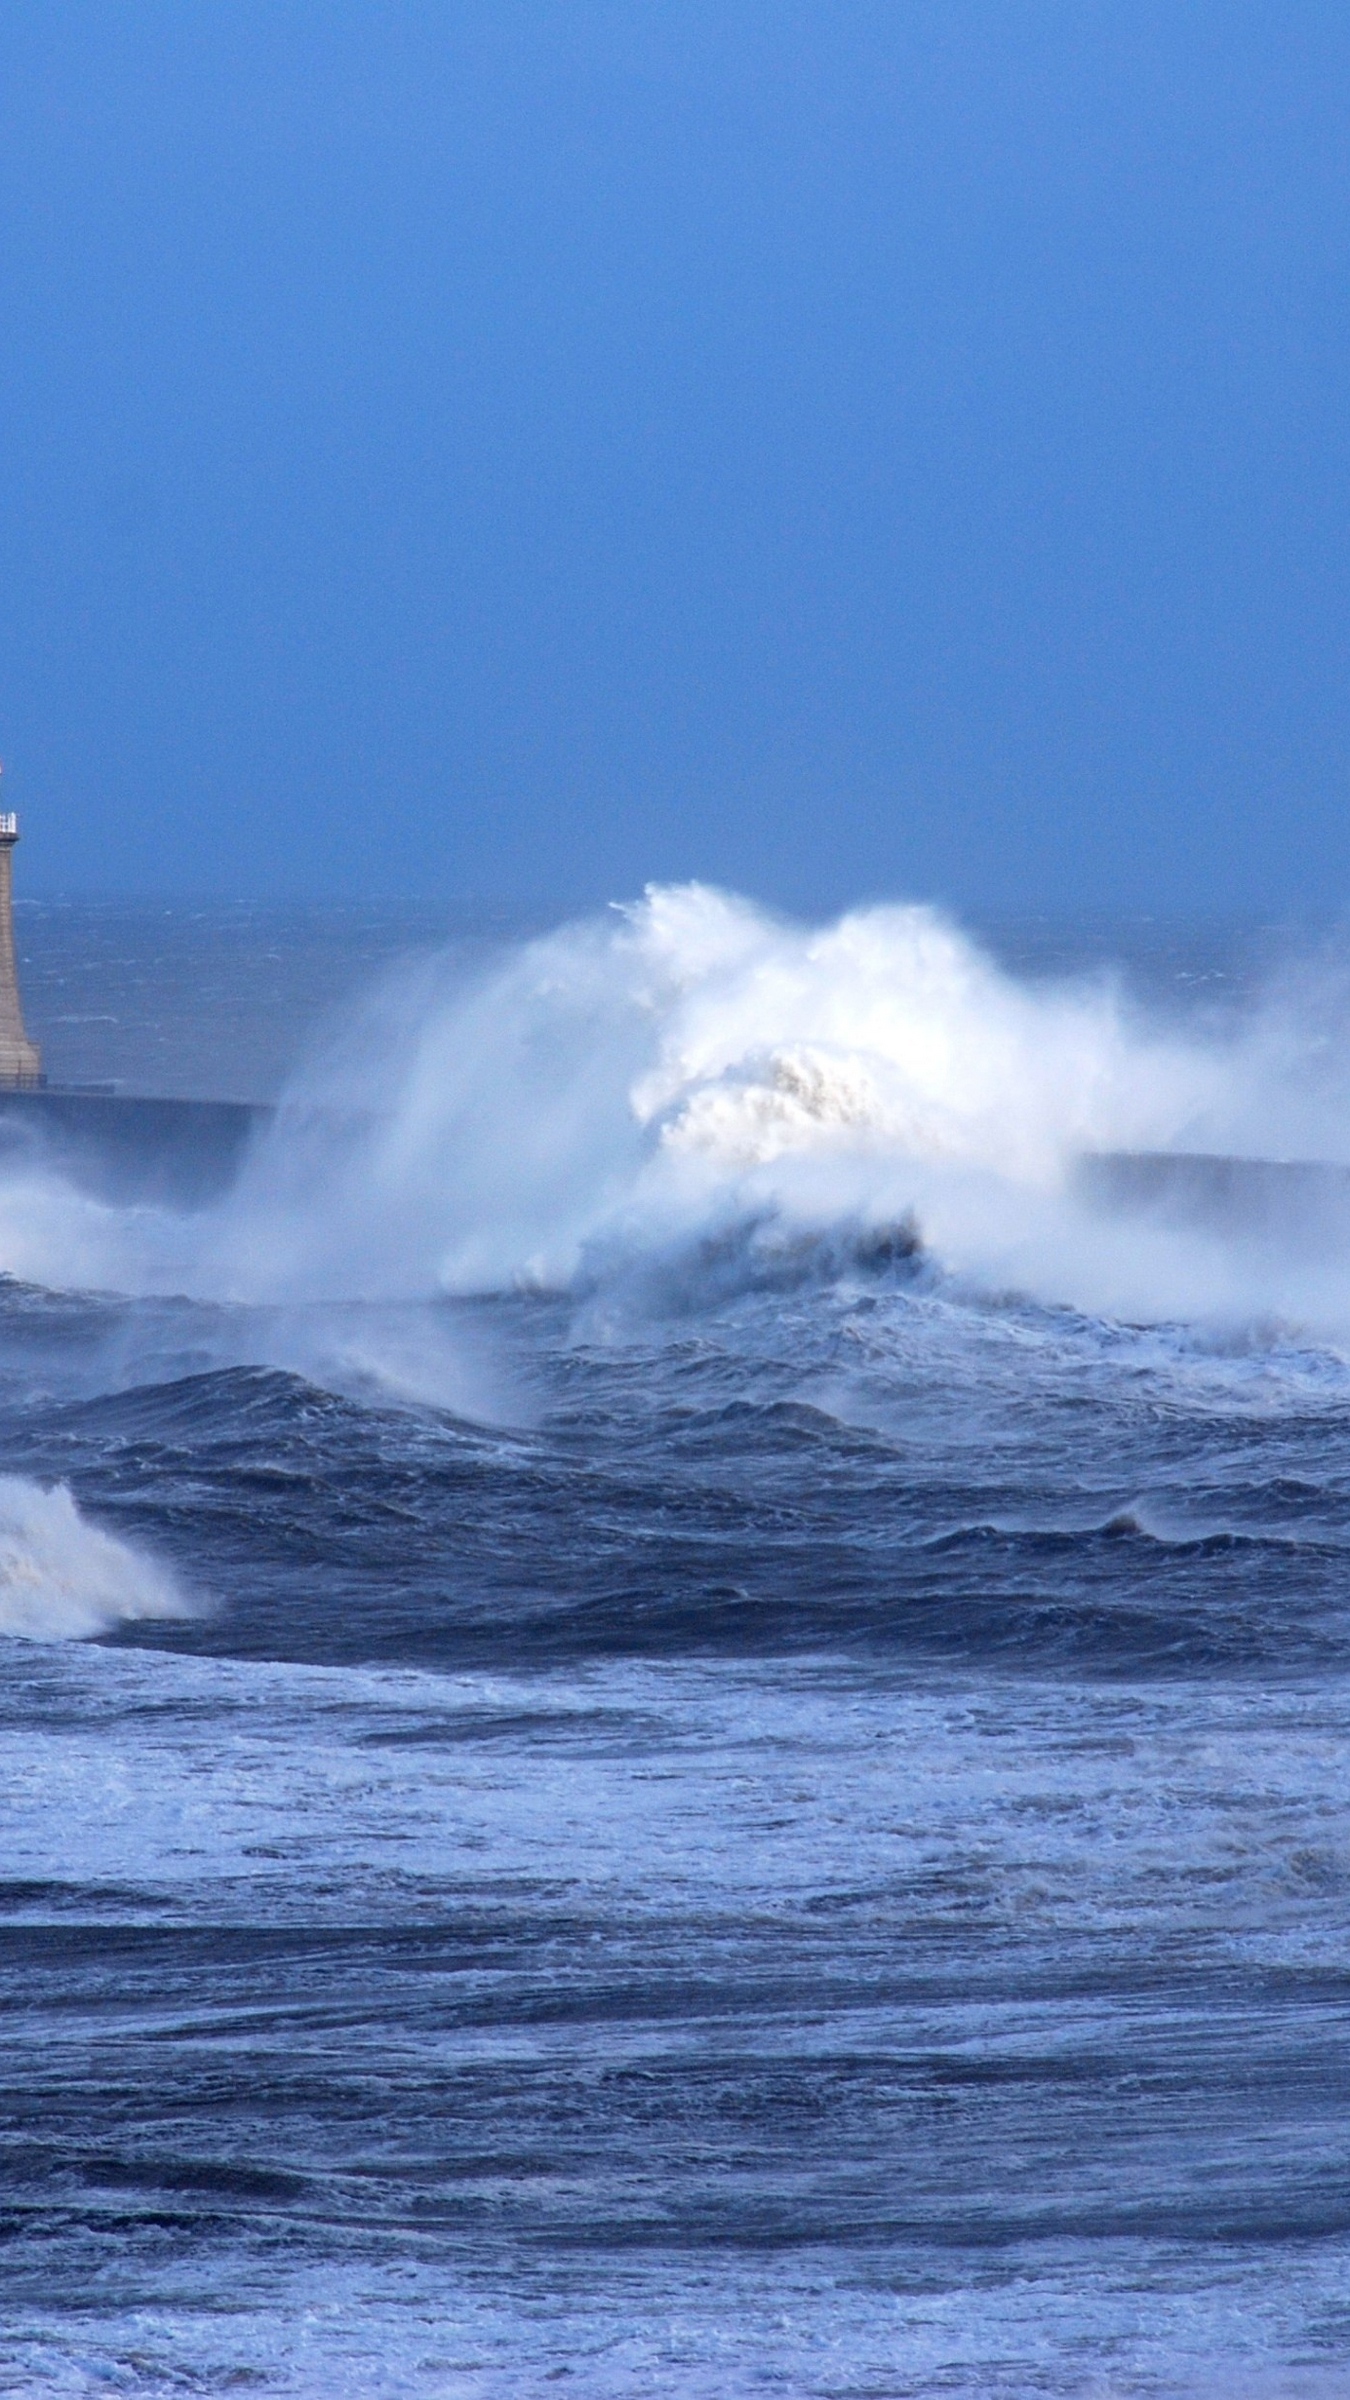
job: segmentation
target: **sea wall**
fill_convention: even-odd
[[[263,1105],[236,1102],[153,1098],[57,1089],[0,1091],[0,1167],[27,1163],[56,1171],[85,1190],[116,1202],[159,1202],[182,1208],[206,1205],[230,1187],[251,1140],[271,1121],[273,1110]]]

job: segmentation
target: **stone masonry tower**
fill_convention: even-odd
[[[12,892],[13,853],[19,837],[17,815],[0,811],[0,1090],[42,1085],[41,1051],[27,1037],[23,1023],[17,978],[13,925]]]

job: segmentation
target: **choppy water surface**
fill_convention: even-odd
[[[679,895],[483,965],[411,968],[309,1069],[236,1192],[191,1218],[101,1206],[27,1165],[0,1188],[0,1742],[2,2391],[45,2393],[785,2395],[1341,2393],[1350,2349],[1350,1368],[1350,1249],[1091,1211],[1073,1167],[1094,1146],[1350,1159],[1331,967],[1268,992],[1139,1004],[1115,986],[1010,978],[935,922],[894,913],[802,938],[708,895]]]

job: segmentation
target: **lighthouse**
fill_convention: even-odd
[[[33,1088],[43,1084],[40,1049],[29,1040],[24,1027],[18,985],[14,938],[12,881],[13,853],[19,839],[17,814],[0,810],[0,1089]]]

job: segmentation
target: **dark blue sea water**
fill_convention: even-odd
[[[512,951],[435,943],[431,921],[26,913],[30,1018],[68,1075],[250,1098],[277,1090],[324,1012],[329,1030],[233,1190],[196,1212],[99,1201],[27,1156],[0,1167],[0,1989],[0,2391],[40,2394],[531,2395],[1329,2395],[1350,2389],[1350,1247],[1338,1222],[1110,1206],[1080,1168],[1105,1152],[1350,1160],[1335,959],[1270,978],[1227,936],[1139,937],[1124,980],[1083,974],[1098,938],[1010,942],[1004,968],[936,920],[897,910],[805,936],[709,895],[682,895]],[[340,993],[417,945],[354,1021],[334,1029]],[[103,944],[105,1009],[59,1010]]]

